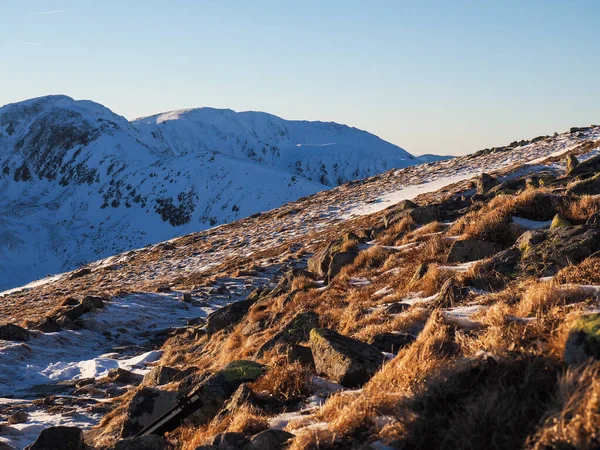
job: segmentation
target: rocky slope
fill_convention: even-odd
[[[0,271],[0,288],[11,287],[53,273],[65,271],[97,259],[245,217],[349,181],[422,162],[400,148],[363,131],[333,123],[288,121],[264,113],[248,112],[242,113],[206,108],[168,113],[129,122],[101,105],[87,101],[76,101],[64,96],[51,96],[0,107]]]
[[[38,437],[40,429],[57,424],[66,426],[75,447],[84,439],[91,448],[296,448],[593,448],[597,443],[598,348],[597,301],[600,291],[598,248],[600,204],[600,126],[481,151],[466,157],[396,170],[341,186],[232,223],[112,257],[5,294],[0,306],[0,326],[0,370],[3,424],[0,439],[20,447],[38,439],[32,448],[45,448],[67,430],[52,428]],[[154,427],[155,436],[132,438],[190,392],[198,399],[184,422]]]

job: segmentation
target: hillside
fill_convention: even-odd
[[[94,262],[78,269],[3,293],[0,309],[0,413],[8,422],[0,427],[0,439],[20,448],[38,439],[32,450],[48,447],[58,437],[95,448],[249,449],[526,448],[539,449],[596,448],[598,440],[598,311],[600,252],[600,127],[589,127],[485,150],[472,155],[394,170],[318,193],[241,220]],[[177,418],[147,437],[133,437],[189,393],[195,393],[184,419]],[[51,424],[72,427],[41,432]]]
[[[343,183],[421,162],[400,148],[363,131],[333,123],[287,121],[268,114],[205,108],[167,113],[130,122],[98,104],[88,101],[76,101],[66,96],[49,96],[0,107],[0,192],[0,289],[12,287],[54,273],[60,273],[104,257],[243,218]]]

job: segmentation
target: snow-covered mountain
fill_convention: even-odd
[[[335,123],[288,121],[269,114],[204,108],[165,113],[130,122],[101,105],[90,101],[77,101],[65,96],[49,96],[0,107],[0,288],[7,288],[53,273],[68,270],[109,255],[242,218],[349,181],[422,162],[402,149],[364,131]]]

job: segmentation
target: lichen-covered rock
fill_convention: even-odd
[[[576,319],[572,325],[565,345],[564,356],[565,363],[572,365],[578,365],[584,362],[590,358],[600,359],[600,313],[593,313],[580,316]]]
[[[167,391],[149,387],[142,387],[134,396],[131,400],[127,408],[127,418],[121,429],[120,437],[125,438],[134,436],[168,411],[176,405],[178,395],[176,391]]]
[[[383,224],[386,229],[392,225],[400,220],[407,215],[407,211],[417,208],[419,206],[410,200],[403,200],[388,209],[386,214],[383,219]]]
[[[27,447],[27,450],[85,450],[86,446],[83,439],[83,432],[80,428],[74,427],[58,426],[48,428],[42,431],[34,443]]]
[[[257,353],[257,357],[261,357],[264,353],[264,352],[273,348],[278,345],[288,346],[298,344],[301,342],[308,341],[310,332],[313,328],[317,328],[319,325],[319,317],[315,312],[309,311],[297,315],[288,323],[284,326],[282,330],[264,344]]]
[[[288,362],[292,363],[297,362],[305,366],[314,366],[314,360],[310,348],[300,345],[292,345],[287,348],[287,356]]]
[[[408,215],[418,224],[424,225],[425,224],[439,220],[440,216],[439,212],[437,207],[433,206],[423,206],[409,210]]]
[[[4,325],[0,325],[0,340],[17,341],[29,341],[30,337],[29,331],[19,326],[12,324],[6,324]]]
[[[465,239],[467,240],[456,240],[452,245],[447,260],[448,263],[462,263],[480,260],[491,256],[503,250],[502,246],[498,243],[478,240]]]
[[[550,230],[551,229],[562,227],[568,227],[574,225],[560,214],[556,214],[554,217],[550,226]]]
[[[368,381],[382,365],[384,361],[384,357],[381,352],[371,345],[349,337],[341,335],[333,330],[320,328],[316,328],[310,331],[310,345],[317,372],[346,387],[357,387]]]

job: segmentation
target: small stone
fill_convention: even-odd
[[[30,337],[30,333],[25,329],[19,326],[12,324],[7,324],[3,325],[0,325],[0,340],[17,341],[29,341]]]
[[[257,434],[251,438],[252,448],[258,450],[278,450],[286,448],[289,446],[289,441],[295,437],[293,434],[283,430],[270,429]]]
[[[405,303],[399,302],[397,303],[393,303],[389,305],[384,308],[384,313],[388,314],[389,315],[399,314],[407,310],[412,305]]]
[[[569,227],[573,225],[573,224],[561,215],[557,213],[554,217],[550,226],[550,229],[553,229],[561,227]]]
[[[250,444],[250,441],[243,435],[239,433],[228,432],[217,435],[213,440],[212,445],[216,447],[220,450],[240,450]]]
[[[8,420],[9,424],[13,425],[18,424],[24,423],[26,422],[28,418],[28,414],[24,411],[22,410],[18,410],[9,417]]]
[[[86,446],[83,439],[83,432],[80,428],[63,426],[57,426],[48,428],[42,431],[34,443],[27,447],[28,450],[85,450]]]
[[[187,303],[191,303],[193,301],[192,294],[188,292],[186,292],[182,294],[182,301]]]

